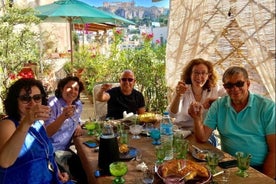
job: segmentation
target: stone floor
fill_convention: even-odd
[[[84,122],[88,120],[89,120],[89,118],[95,119],[94,118],[94,107],[90,100],[85,93],[81,93],[80,98],[83,103],[83,110],[81,116],[82,122]]]

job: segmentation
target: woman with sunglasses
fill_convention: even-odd
[[[84,88],[83,84],[78,77],[72,76],[67,76],[59,81],[57,87],[55,91],[55,95],[50,97],[48,101],[48,105],[50,106],[52,112],[49,119],[47,119],[45,123],[48,136],[49,136],[54,148],[56,155],[56,160],[59,165],[61,170],[65,170],[70,173],[71,177],[79,183],[83,184],[87,183],[86,178],[85,172],[84,172],[79,158],[77,154],[70,150],[71,142],[73,136],[79,136],[83,135],[83,130],[80,125],[81,121],[80,117],[82,112],[82,103],[80,100],[80,94]]]
[[[121,73],[119,81],[120,83],[120,87],[115,87],[111,89],[111,88],[110,84],[103,84],[101,88],[97,94],[96,95],[96,100],[100,101],[101,102],[107,102],[108,106],[107,113],[106,117],[109,118],[119,119],[123,118],[123,112],[125,111],[128,113],[140,114],[145,113],[145,102],[142,93],[134,89],[135,82],[135,78],[134,73],[130,70],[126,70]]]
[[[50,108],[46,106],[47,104],[46,93],[41,82],[34,79],[23,79],[23,78],[16,81],[8,90],[7,96],[4,102],[4,106],[7,117],[0,121],[0,183],[11,184],[15,184],[20,183],[24,184],[31,183],[72,183],[71,181],[68,181],[69,177],[67,173],[60,173],[55,162],[53,148],[51,143],[47,136],[43,121],[49,118]]]
[[[195,103],[199,106],[203,105],[205,113],[206,113],[212,102],[220,96],[221,96],[225,93],[223,89],[221,91],[217,86],[217,76],[215,71],[211,62],[200,58],[198,58],[190,61],[183,69],[181,77],[181,81],[178,82],[174,96],[173,100],[169,106],[169,112],[171,117],[175,118],[175,124],[179,126],[179,128],[188,129],[193,131],[194,126],[192,117],[188,113],[188,109],[191,103]],[[215,136],[211,136],[209,141],[216,147],[217,143]]]
[[[236,66],[232,66],[225,71],[222,78],[223,85],[228,95],[217,100],[211,106],[205,119],[203,120],[201,111],[195,112],[193,109],[193,103],[189,109],[189,114],[193,117],[195,125],[195,134],[198,140],[202,142],[206,142],[211,133],[215,129],[217,129],[221,138],[221,149],[235,157],[235,152],[243,152],[250,153],[252,156],[250,163],[251,166],[269,176],[275,179],[276,173],[275,135],[276,131],[275,122],[275,104],[272,100],[251,92],[249,91],[250,83],[248,73],[244,67]]]

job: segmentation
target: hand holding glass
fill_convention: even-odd
[[[252,158],[251,154],[242,152],[236,152],[237,162],[238,160],[238,166],[239,170],[237,171],[237,175],[243,177],[248,177],[248,173],[245,171],[249,168],[251,159]]]

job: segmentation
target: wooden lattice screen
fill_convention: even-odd
[[[229,66],[236,65],[244,66],[248,69],[251,81],[251,90],[275,100],[275,0],[198,0],[188,1],[170,0],[169,30],[166,57],[167,55],[166,77],[168,86],[172,92],[180,76],[181,71],[185,64],[191,59],[201,57],[209,60],[213,62],[217,70],[221,75]]]

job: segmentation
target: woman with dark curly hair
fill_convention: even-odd
[[[56,155],[56,159],[61,169],[64,169],[71,174],[72,178],[80,183],[85,184],[86,182],[86,176],[84,171],[83,171],[79,157],[73,152],[69,149],[71,142],[73,136],[79,136],[83,135],[83,131],[80,124],[81,120],[80,118],[82,110],[82,104],[80,100],[80,94],[84,88],[83,84],[78,77],[73,76],[69,76],[60,80],[55,91],[55,96],[49,97],[48,104],[52,111],[49,119],[45,122],[46,126],[47,133],[53,145]]]
[[[208,61],[201,58],[197,58],[190,61],[184,68],[181,77],[181,81],[177,83],[175,94],[171,104],[169,106],[169,112],[171,117],[175,118],[175,123],[180,127],[186,129],[193,130],[193,121],[192,117],[188,113],[188,109],[191,103],[196,103],[203,106],[206,112],[210,106],[212,102],[220,96],[225,94],[223,87],[220,91],[217,86],[217,76],[215,71],[211,62]],[[214,145],[216,145],[216,141],[213,136],[211,142]]]
[[[64,173],[60,173],[56,164],[54,157],[53,147],[47,136],[44,126],[44,120],[49,119],[50,109],[47,105],[47,97],[41,82],[34,79],[18,79],[9,89],[6,98],[4,102],[4,106],[7,117],[0,121],[0,183],[10,184],[25,183],[55,183],[60,184],[65,182],[70,183],[68,174]]]

